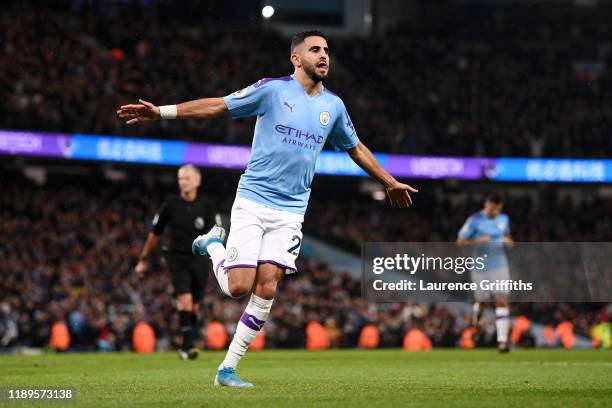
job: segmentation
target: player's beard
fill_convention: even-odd
[[[316,71],[316,66],[307,61],[303,60],[302,63],[302,67],[307,76],[316,82],[320,82],[327,77],[327,76],[329,72],[329,62],[328,64],[327,73],[324,75],[319,75]]]

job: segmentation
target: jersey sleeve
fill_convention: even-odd
[[[168,200],[162,204],[162,205],[158,211],[155,215],[152,222],[152,232],[156,235],[161,235],[168,224],[170,220],[170,214]]]
[[[340,99],[337,106],[337,116],[335,122],[328,139],[332,146],[337,150],[348,150],[358,145],[359,141],[355,128],[344,104]]]
[[[475,217],[471,216],[465,221],[465,222],[461,229],[459,230],[458,234],[458,238],[467,240],[473,238],[475,234],[476,229],[475,228]]]
[[[274,90],[273,83],[261,80],[256,83],[247,87],[232,93],[224,97],[224,101],[233,119],[236,119],[249,116],[257,116],[266,112],[270,104],[270,97]]]
[[[506,236],[510,235],[510,227],[509,218],[507,215],[505,218],[505,227],[502,234],[504,236]]]

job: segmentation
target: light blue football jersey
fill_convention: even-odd
[[[491,243],[475,245],[473,253],[473,257],[480,257],[486,254],[485,269],[490,270],[496,269],[500,267],[508,267],[508,264],[504,248],[503,241],[503,237],[510,234],[509,218],[506,214],[502,213],[491,219],[481,210],[468,218],[458,233],[458,237],[462,239],[471,240],[477,239],[487,235],[491,237]]]
[[[236,195],[271,208],[302,214],[306,211],[317,158],[327,140],[336,150],[348,150],[358,145],[359,141],[354,127],[344,104],[340,98],[325,88],[312,98],[307,94],[297,79],[293,75],[279,78],[265,78],[248,87],[230,94],[223,99],[234,119],[249,116],[257,116],[251,154],[246,171],[241,176]]]

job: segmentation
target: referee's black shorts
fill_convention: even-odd
[[[191,293],[193,297],[193,301],[199,301],[203,299],[205,289],[208,276],[211,266],[210,260],[206,257],[198,257],[192,254],[180,254],[167,252],[165,256],[168,268],[169,269],[174,290],[174,295],[176,296],[187,293]]]

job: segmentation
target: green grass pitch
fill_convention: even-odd
[[[328,406],[365,407],[414,406],[491,407],[517,406],[597,407],[612,406],[612,352],[596,351],[534,350],[517,350],[504,356],[493,350],[436,350],[431,352],[411,353],[398,350],[380,350],[372,351],[350,350],[317,352],[271,351],[249,352],[239,368],[239,375],[255,384],[255,388],[248,390],[213,387],[214,373],[224,353],[204,351],[196,361],[180,361],[174,353],[138,354],[71,354],[32,356],[0,356],[0,387],[68,387],[76,390],[76,400],[66,404],[54,403],[49,406],[94,407],[166,407],[175,406],[198,407],[273,407]],[[1,406],[24,406],[14,402],[3,402]],[[48,401],[27,405],[48,406]]]

